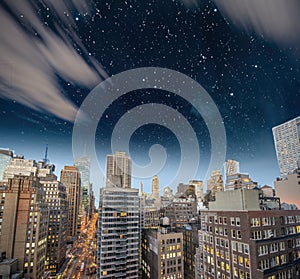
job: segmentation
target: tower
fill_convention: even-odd
[[[299,116],[291,120],[282,124],[272,128],[273,135],[276,152],[280,173],[282,178],[285,178],[287,174],[291,174],[295,170],[298,168],[300,159],[300,116]]]
[[[106,186],[110,186],[108,185],[124,188],[131,188],[131,176],[132,166],[131,159],[127,157],[125,152],[115,152],[115,154],[113,155],[107,155],[106,168]]]
[[[78,214],[79,216],[79,211],[81,191],[81,179],[79,170],[74,166],[65,166],[61,172],[60,181],[65,185],[67,193],[68,201],[68,241],[74,241],[78,234],[78,229],[77,231],[79,221]]]

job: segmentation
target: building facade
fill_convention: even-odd
[[[127,279],[137,279],[139,276],[139,256],[140,234],[140,200],[137,189],[110,187],[101,188],[99,209],[98,230],[98,273],[97,278],[105,278],[110,279],[114,278]]]
[[[16,175],[12,178],[8,178],[8,182],[1,182],[0,187],[0,254],[10,259],[18,259],[18,270],[23,270],[25,278],[39,279],[44,278],[46,254],[49,213],[48,208],[44,198],[44,192],[40,184],[39,178],[32,176],[18,176]]]
[[[227,181],[227,177],[230,176],[231,176],[235,174],[240,172],[239,169],[239,162],[231,159],[227,160],[226,161],[224,164],[224,171],[225,181]]]
[[[68,205],[67,194],[65,185],[58,181],[57,182],[57,177],[53,174],[48,174],[45,178],[41,178],[40,183],[45,193],[45,201],[48,205],[49,209],[49,223],[48,228],[47,247],[47,251],[45,265],[45,270],[51,272],[51,276],[55,278],[56,273],[60,270],[66,258],[67,237],[68,219]]]
[[[74,166],[65,166],[61,172],[60,181],[65,185],[67,193],[68,205],[68,232],[67,230],[68,241],[74,241],[78,235],[78,229],[80,226],[79,212],[80,212],[81,188],[81,178],[79,170]]]
[[[159,230],[144,230],[142,240],[142,260],[141,264],[142,270],[142,278],[157,279],[161,279],[174,278],[172,279],[184,278],[183,244],[183,236],[181,232],[173,232],[167,229],[161,229]]]
[[[3,175],[5,170],[13,156],[13,151],[12,151],[8,149],[0,149],[0,181],[4,180],[3,179]]]
[[[277,126],[272,129],[277,158],[281,176],[284,179],[287,174],[291,174],[294,170],[298,168],[300,159],[300,116],[296,118]]]
[[[106,186],[110,186],[113,185],[117,187],[126,188],[131,188],[131,179],[132,167],[131,158],[127,157],[125,152],[117,152],[113,155],[109,155],[107,156],[106,165]]]

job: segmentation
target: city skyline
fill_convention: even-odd
[[[145,1],[115,4],[110,1],[87,1],[82,0],[82,6],[71,3],[65,7],[46,1],[44,6],[29,1],[18,6],[14,0],[0,6],[2,22],[1,71],[0,118],[2,123],[0,145],[24,154],[25,158],[38,160],[43,158],[46,144],[49,144],[49,158],[56,167],[56,176],[67,165],[73,165],[72,141],[73,122],[78,109],[94,87],[107,78],[127,70],[144,67],[158,67],[171,69],[184,74],[196,81],[205,89],[219,110],[226,132],[226,158],[241,162],[241,172],[249,173],[250,177],[261,185],[267,184],[273,187],[274,180],[280,175],[273,141],[272,128],[300,115],[299,107],[295,106],[300,100],[298,79],[300,67],[299,40],[290,35],[299,32],[291,13],[290,20],[289,38],[283,41],[277,33],[287,26],[276,26],[277,30],[273,30],[268,21],[267,26],[258,26],[245,23],[248,28],[244,29],[233,20],[231,12],[218,1],[202,1],[195,6],[196,1],[167,1],[153,2]],[[114,129],[121,118],[134,108],[143,104],[162,104],[175,110],[185,118],[195,132],[200,152],[200,166],[195,176],[188,179],[205,180],[211,153],[211,145],[209,131],[203,118],[195,109],[195,103],[190,104],[174,94],[157,89],[133,91],[120,97],[108,106],[98,124],[95,136],[96,151],[100,165],[105,166],[106,154],[112,154],[111,140]],[[174,171],[181,163],[180,143],[172,130],[147,120],[133,133],[129,143],[131,160],[141,166],[149,164],[148,150],[156,143],[166,147],[167,161],[161,172],[151,174],[147,179],[133,179],[133,186],[137,188],[141,180],[147,193],[151,191],[151,176],[158,175],[162,187],[167,186]],[[106,181],[91,167],[91,181],[94,185],[95,195],[99,197],[99,189]],[[36,79],[35,87],[27,83],[34,75]],[[283,16],[289,15],[291,7],[286,5]],[[266,9],[260,9],[258,16],[262,17]],[[275,4],[271,12],[280,13]],[[37,62],[30,64],[24,57]],[[14,49],[6,46],[17,45]],[[178,185],[170,185],[174,189]],[[245,18],[239,18],[242,23]]]

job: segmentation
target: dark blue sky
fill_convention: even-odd
[[[82,51],[82,46],[76,41],[72,41],[74,49],[90,65],[89,55],[100,62],[108,76],[139,67],[160,67],[172,69],[185,74],[194,79],[205,88],[217,106],[223,119],[227,136],[227,152],[226,159],[234,159],[240,161],[241,171],[249,173],[252,178],[262,184],[271,184],[279,174],[271,131],[272,127],[300,115],[300,92],[299,73],[300,67],[299,44],[281,45],[269,39],[265,39],[253,32],[241,29],[223,17],[217,6],[212,1],[199,1],[199,6],[195,8],[187,8],[182,2],[169,0],[151,1],[97,1],[90,4],[88,16],[73,9],[68,16],[72,18],[74,23],[73,30],[87,52]],[[64,120],[48,112],[41,107],[38,111],[10,99],[1,98],[0,107],[1,122],[0,131],[0,146],[13,149],[29,158],[38,159],[43,157],[45,145],[49,143],[49,156],[53,163],[57,165],[57,175],[64,164],[72,164],[72,121]],[[96,144],[99,154],[110,153],[110,139],[113,128],[122,115],[136,106],[146,103],[162,103],[179,111],[189,121],[197,135],[204,168],[208,163],[210,155],[210,140],[208,131],[202,118],[194,109],[193,104],[187,104],[180,98],[158,90],[136,91],[121,97],[108,107],[105,116],[99,122],[96,139]],[[173,132],[156,125],[146,125],[136,131],[131,140],[130,145],[133,159],[146,164],[148,148],[158,142],[167,148],[169,159],[165,171],[159,174],[163,187],[179,162],[180,148]],[[63,96],[79,107],[92,88],[58,74],[56,78]],[[35,10],[42,22],[47,22],[47,28],[61,36],[57,23],[68,35],[68,26],[63,24],[56,12],[49,6],[40,4]],[[97,174],[93,173],[92,179],[97,188],[103,183],[97,179]],[[205,171],[201,168],[197,178],[202,179]],[[144,182],[146,190],[150,190],[149,180]],[[99,160],[104,162],[103,155]],[[36,82],[33,75],[32,83]]]

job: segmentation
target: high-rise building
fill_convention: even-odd
[[[131,159],[127,157],[125,152],[117,152],[113,155],[107,155],[106,168],[106,186],[108,186],[112,185],[117,187],[126,188],[131,188],[131,178],[132,166]]]
[[[152,182],[152,198],[154,199],[154,203],[156,206],[160,206],[160,187],[159,180],[157,175],[155,175],[154,177],[153,175]]]
[[[299,168],[292,174],[287,174],[285,179],[277,179],[274,183],[275,191],[277,196],[280,197],[281,201],[292,205],[292,204],[296,205],[299,210],[300,208],[300,168]]]
[[[137,279],[139,275],[139,256],[140,234],[140,212],[139,208],[140,200],[139,194],[137,189],[113,187],[106,187],[101,189],[100,198],[98,228],[98,274],[97,278],[103,278],[110,279],[114,278],[127,279]]]
[[[298,117],[275,127],[272,129],[277,158],[281,176],[283,179],[287,174],[291,174],[294,170],[298,168],[300,160],[300,115]]]
[[[3,179],[3,175],[5,170],[7,166],[10,162],[10,161],[13,156],[13,151],[12,151],[8,149],[0,149],[0,181],[4,180]]]
[[[271,210],[265,210],[265,206],[262,206],[262,191],[254,190],[240,189],[242,190],[219,192],[216,197],[216,201],[211,203],[210,209],[205,211],[201,211],[201,230],[199,230],[199,248],[196,255],[196,278],[232,278],[247,279],[300,278],[300,240],[299,236],[300,230],[300,210],[280,210],[279,208]],[[277,198],[266,197],[271,200]]]
[[[191,197],[187,198],[186,196],[181,196],[183,197],[178,197],[173,199],[172,202],[168,203],[163,209],[165,216],[169,218],[171,226],[174,227],[179,227],[184,225],[188,223],[198,215],[197,210],[197,201],[195,198]]]
[[[49,215],[48,206],[45,202],[44,196],[44,192],[40,184],[39,178],[35,176],[22,176],[16,175],[12,178],[8,178],[8,182],[0,182],[0,254],[10,259],[18,259],[18,270],[23,270],[25,278],[39,279],[44,277],[47,244],[48,222]]]
[[[236,174],[231,175],[227,176],[226,184],[225,186],[226,190],[248,189],[252,189],[258,186],[258,183],[251,180],[249,174],[236,173]]]
[[[56,176],[53,174],[48,174],[46,177],[40,178],[40,183],[45,193],[45,201],[48,205],[49,209],[49,223],[48,228],[47,247],[47,251],[45,265],[45,270],[51,272],[51,276],[55,276],[59,271],[63,264],[65,260],[66,254],[67,240],[68,216],[68,204],[66,188],[64,184],[58,181]]]
[[[224,164],[224,169],[225,181],[227,181],[227,177],[230,176],[231,176],[240,172],[239,169],[239,162],[231,159],[227,160]]]
[[[216,192],[224,191],[223,177],[221,172],[220,170],[217,170],[213,171],[210,177],[207,181],[207,189],[212,195],[214,197]]]
[[[65,166],[61,172],[60,181],[65,185],[67,193],[68,205],[68,231],[67,235],[68,237],[68,241],[74,241],[78,234],[78,227],[80,226],[79,213],[80,202],[81,194],[81,180],[80,173],[77,167],[73,166]]]
[[[162,218],[161,226],[159,230],[143,230],[142,247],[142,259],[141,263],[142,273],[142,278],[155,279],[180,278],[184,278],[183,244],[183,237],[182,232],[171,231],[169,227],[169,222],[167,217]]]
[[[90,158],[86,156],[86,157],[77,158],[74,163],[74,164],[78,169],[81,175],[81,182],[82,200],[82,204],[84,211],[84,215],[88,217],[89,215],[89,198],[90,178]]]
[[[196,188],[196,193],[197,199],[198,201],[202,201],[203,195],[203,181],[199,180],[190,180],[189,183],[189,185],[194,185]]]

